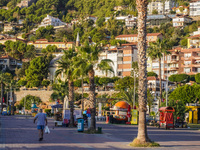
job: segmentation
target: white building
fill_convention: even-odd
[[[192,19],[190,17],[186,16],[178,16],[174,17],[172,21],[173,23],[173,27],[183,27],[192,22]]]
[[[163,1],[161,0],[157,0],[150,2],[148,5],[148,14],[152,14],[153,12],[153,10],[157,10],[158,12],[158,14],[163,14],[163,10],[163,8],[165,12],[164,12],[165,14],[169,14],[172,9],[175,5],[175,4],[174,0],[166,0],[164,4],[164,9],[163,6]]]
[[[129,15],[127,16],[119,16],[114,18],[117,20],[119,20],[124,21],[127,28],[131,28],[135,26],[137,23],[137,17],[136,17]],[[106,22],[112,17],[105,17],[105,22]]]
[[[190,3],[190,15],[191,17],[200,16],[200,0],[192,0]]]
[[[40,27],[45,27],[49,25],[51,25],[55,27],[56,26],[60,26],[67,25],[67,24],[63,22],[59,19],[51,16],[49,15],[46,16],[48,17],[45,17],[39,26]]]
[[[137,60],[137,49],[136,45],[130,44],[122,44],[122,46],[120,47],[113,46],[108,49],[104,50],[100,55],[100,61],[103,59],[109,59],[113,61],[113,65],[111,62],[111,65],[113,69],[114,73],[108,73],[107,76],[110,77],[117,76],[122,77],[129,76],[131,75],[132,67],[132,62],[138,61]],[[97,69],[95,69],[95,75],[100,76],[106,76],[106,73],[101,71]]]

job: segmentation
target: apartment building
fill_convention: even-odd
[[[181,6],[183,5],[176,7],[172,8],[172,10],[176,12],[177,15],[189,15],[189,7],[185,6]]]
[[[114,73],[111,73],[107,74],[107,76],[111,77],[113,76],[117,76],[122,77],[129,76],[131,75],[132,67],[132,62],[137,61],[137,50],[136,45],[130,44],[125,44],[119,47],[115,46],[104,50],[100,55],[100,60],[105,59],[109,59],[113,61],[113,65],[112,63],[111,65],[114,71]],[[106,74],[103,72],[97,69],[95,69],[95,75],[100,76],[106,76]]]
[[[160,85],[159,78],[157,78],[153,76],[151,77],[147,77],[147,86],[150,91],[150,93],[154,96],[154,100],[152,104],[151,111],[155,111],[153,112],[157,113],[159,108],[158,106],[160,94],[160,90],[159,85]],[[166,86],[167,82],[166,80],[162,79],[162,90],[164,91],[166,90]],[[168,86],[169,85],[173,83],[168,82]],[[168,89],[169,91],[169,86]]]
[[[136,34],[129,34],[127,35],[120,35],[115,37],[115,39],[120,40],[124,40],[131,43],[137,43],[138,41],[138,35]],[[147,43],[152,42],[158,41],[157,40],[158,38],[162,39],[163,35],[160,33],[148,33],[146,39],[147,37]]]
[[[181,15],[177,15],[177,16],[173,18],[172,23],[173,23],[173,27],[183,27],[191,23],[192,22],[192,18],[191,18],[187,16]]]
[[[152,27],[153,26],[160,26],[161,24],[170,22],[175,15],[148,15],[147,18],[147,25]]]
[[[34,41],[36,42],[30,41],[26,44],[31,45],[33,45],[37,48],[35,49],[43,49],[47,47],[49,45],[53,45],[57,46],[58,49],[67,49],[71,48],[76,44],[73,42],[65,42],[67,43],[63,42],[50,42],[46,39],[37,39],[39,40]]]
[[[184,58],[184,54],[181,52],[182,48],[180,47],[176,47],[175,49],[169,50],[170,54],[171,55],[164,55],[162,60],[163,60],[164,65],[162,69],[160,69],[164,72],[162,78],[165,79],[171,75],[175,74],[179,74],[183,73],[182,63],[183,65],[184,61],[182,59],[183,56]]]
[[[190,8],[189,6],[190,11],[190,15],[191,17],[200,16],[200,0],[193,0],[191,1],[190,2]]]
[[[188,37],[188,48],[200,48],[200,34],[198,34]]]
[[[0,65],[2,69],[2,70],[7,68],[13,71],[17,68],[21,68],[22,64],[22,62],[11,57],[11,56],[5,55],[7,56],[1,56],[0,59]]]
[[[51,25],[55,27],[56,26],[60,26],[67,25],[67,24],[63,22],[59,19],[51,16],[50,15],[46,15],[48,16],[44,18],[39,26],[40,27],[45,27],[49,25]]]
[[[174,0],[166,0],[163,6],[163,1],[161,0],[154,0],[156,1],[149,2],[148,7],[148,14],[149,14],[151,15],[155,9],[156,10],[158,11],[158,14],[163,14],[163,10],[164,10],[164,14],[169,14],[172,9],[175,5],[175,4]]]
[[[200,73],[200,48],[191,48],[193,49],[189,48],[191,49],[182,49],[181,52],[183,54],[183,58],[182,56],[181,60],[183,63],[181,64],[181,68],[183,68],[182,74],[183,73],[185,73],[189,75],[193,75],[199,73]]]

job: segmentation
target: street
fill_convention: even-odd
[[[48,124],[51,134],[44,134],[44,140],[40,142],[38,140],[38,132],[36,128],[36,124],[33,124],[33,117],[17,116],[1,116],[0,121],[0,150],[63,150],[61,149],[69,150],[75,150],[79,149],[84,150],[117,149],[153,149],[157,150],[162,149],[168,150],[169,149],[186,149],[193,150],[200,149],[200,131],[196,130],[181,129],[171,130],[160,129],[153,127],[148,127],[148,134],[151,140],[159,143],[162,146],[158,148],[137,148],[129,147],[128,145],[137,135],[137,126],[127,125],[116,125],[106,124],[103,122],[98,122],[97,125],[98,127],[102,127],[103,134],[90,134],[78,133],[76,128],[56,127],[54,128],[53,120],[51,119],[48,120]]]

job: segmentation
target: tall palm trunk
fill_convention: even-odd
[[[82,107],[82,111],[84,111],[84,100],[83,97],[84,99],[83,94],[84,93],[83,89],[84,91],[83,87],[84,89],[83,82],[83,74],[82,77],[82,103],[81,101]]]
[[[3,111],[3,90],[4,86],[3,88],[3,82],[1,82],[1,114]]]
[[[146,116],[147,106],[146,108],[147,102],[147,72],[146,45],[146,25],[147,13],[147,9],[148,1],[146,0],[136,0],[138,12],[138,57],[139,75],[139,85],[138,89],[139,105],[139,119],[138,130],[137,141],[139,141],[139,143],[143,144],[150,141],[147,134],[146,120]]]
[[[95,72],[94,71],[92,68],[88,73],[89,75],[89,91],[90,89],[89,94],[89,99],[91,103],[91,124],[90,129],[91,131],[95,131],[96,129],[96,119],[95,121],[96,108],[95,93],[94,77]]]
[[[160,107],[162,99],[162,85],[161,72],[161,58],[159,58],[159,83],[160,93],[160,97],[158,105],[158,107]]]
[[[69,95],[70,109],[70,127],[73,127],[74,125],[74,85],[73,81],[69,80],[68,79],[69,91]]]

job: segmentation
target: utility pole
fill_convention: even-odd
[[[136,79],[135,74],[135,69],[134,71],[134,99],[133,104],[133,108],[134,110],[135,102],[135,77]]]
[[[168,105],[168,63],[167,65],[167,73],[166,86],[166,108]]]

